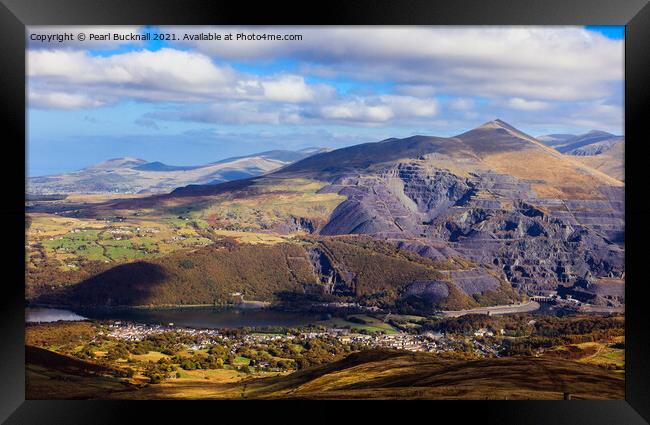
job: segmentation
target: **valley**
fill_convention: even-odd
[[[459,318],[433,318],[395,315],[382,321],[385,327],[377,327],[374,321],[382,316],[352,314],[308,325],[290,327],[268,326],[253,328],[201,329],[170,325],[147,325],[120,321],[66,322],[27,325],[27,376],[28,398],[171,399],[219,398],[232,399],[276,398],[333,399],[375,398],[528,399],[614,399],[623,398],[623,317],[578,316],[568,319],[545,319],[524,314],[494,318],[482,314]],[[75,382],[74,386],[61,386],[56,381]]]
[[[248,300],[296,304],[307,301],[343,301],[407,312],[434,312],[438,310],[459,310],[518,302],[523,297],[569,294],[584,303],[613,308],[624,305],[623,183],[566,157],[498,119],[451,139],[420,136],[402,140],[394,139],[315,154],[267,175],[213,185],[188,185],[165,194],[97,199],[84,203],[80,198],[33,201],[28,213],[27,298],[32,302],[49,304],[140,305],[228,304],[241,295]]]
[[[416,136],[317,152],[267,172],[230,181],[183,185],[156,193],[43,193],[30,195],[26,208],[26,301],[29,308],[64,308],[64,321],[28,324],[28,392],[31,398],[199,398],[427,398],[564,399],[623,398],[625,278],[624,183],[576,155],[560,152],[498,119],[451,138]],[[189,172],[153,164],[147,172]],[[614,155],[616,142],[595,156]],[[79,383],[74,388],[58,385],[59,381]]]

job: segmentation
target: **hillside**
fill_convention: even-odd
[[[592,130],[584,134],[576,135],[565,134],[540,136],[538,139],[543,143],[552,147],[562,153],[570,155],[584,156],[595,155],[602,153],[609,149],[616,143],[624,139],[623,136],[618,136],[607,132],[595,130]]]
[[[113,367],[92,363],[31,345],[25,345],[26,398],[32,400],[73,399],[88,399],[105,398],[113,394],[120,396],[127,392],[134,391],[137,387],[124,381],[125,374],[123,370]]]
[[[367,305],[425,311],[436,309],[461,309],[494,302],[509,303],[518,299],[517,295],[493,277],[488,288],[475,292],[466,292],[462,285],[456,285],[447,271],[461,273],[468,268],[463,265],[430,260],[408,251],[401,252],[392,245],[365,238],[309,238],[294,242],[256,245],[224,242],[190,252],[181,251],[155,259],[127,263],[110,268],[82,281],[60,287],[58,291],[42,293],[33,300],[40,303],[85,306],[117,306],[219,304],[241,301],[240,299],[297,303],[304,301],[347,300],[361,300]]]
[[[75,172],[49,176],[33,177],[28,178],[28,192],[33,194],[74,193],[157,193],[168,192],[178,187],[193,184],[213,184],[260,175],[324,150],[319,148],[308,148],[300,151],[275,150],[245,156],[229,158],[203,165],[191,166],[173,166],[158,161],[150,162],[141,159],[128,157],[111,159]]]
[[[445,359],[435,354],[392,351],[364,351],[352,354],[342,360],[281,376],[244,380],[237,383],[209,384],[198,381],[191,381],[180,384],[169,382],[135,391],[114,395],[119,398],[140,399],[184,398],[241,399],[402,399],[531,400],[549,399],[562,400],[567,392],[574,399],[624,399],[624,379],[618,374],[595,366],[568,360],[547,358],[517,357],[471,360]]]
[[[96,235],[104,235],[115,227],[139,236],[120,242],[79,240],[76,236],[68,243],[42,239],[50,229],[38,220],[32,222],[33,236],[43,241],[32,270],[35,277],[53,255],[72,262],[68,277],[84,269],[83,259],[91,252],[107,252],[109,268],[122,267],[113,245],[132,254],[131,260],[146,260],[163,255],[187,255],[185,250],[233,238],[243,247],[263,243],[268,250],[305,249],[306,234],[317,239],[319,246],[333,251],[325,255],[334,267],[339,296],[351,296],[363,303],[414,304],[417,308],[446,305],[452,308],[498,302],[513,298],[503,288],[512,286],[522,293],[534,294],[579,282],[605,278],[624,279],[624,218],[622,182],[553,149],[499,119],[451,138],[419,136],[358,145],[314,155],[262,176],[214,185],[189,185],[164,195],[117,200],[58,210],[59,216],[73,218],[83,225],[103,228]],[[187,271],[163,282],[174,282],[173,298],[153,298],[151,303],[223,301],[224,294],[243,291],[232,282],[247,282],[245,270],[231,270],[228,280],[207,285],[205,278],[222,270],[213,269],[190,279]],[[385,286],[381,280],[393,272],[392,252],[387,259],[384,245],[370,244],[362,240],[383,241],[401,256],[415,254],[422,259],[455,266],[437,269],[444,277],[409,272]],[[304,282],[287,275],[289,266],[282,265],[289,256],[312,259],[312,255],[277,253],[267,263],[281,266],[275,277],[268,275],[271,291],[252,284],[250,295],[277,300],[278,290],[305,291]],[[248,248],[238,248],[229,261],[247,263],[251,257]],[[155,226],[160,234],[172,235],[157,243],[158,237],[142,235],[144,225]],[[323,267],[326,273],[316,273],[323,287],[331,266],[312,264],[315,271]],[[352,244],[338,244],[351,235],[364,238]],[[625,301],[617,295],[601,302],[617,305]],[[285,289],[275,283],[277,278],[283,280]],[[184,294],[202,294],[199,299]],[[374,277],[366,285],[365,275]],[[79,282],[79,276],[66,282]]]
[[[619,140],[603,152],[595,155],[585,155],[574,158],[581,163],[598,170],[621,181],[625,181],[625,166],[624,162],[625,156],[625,145],[624,140]]]
[[[597,367],[573,362],[523,357],[471,360],[443,360],[432,354],[418,353],[388,352],[357,352],[340,361],[305,371],[301,371],[280,379],[275,378],[249,383],[247,387],[247,397],[252,398],[340,399],[358,398],[363,399],[388,399],[395,398],[418,399],[482,399],[486,397],[490,399],[562,399],[565,393],[570,393],[574,399],[623,399],[624,379]]]
[[[348,198],[335,209],[328,223],[321,230],[322,234],[367,234],[375,237],[409,241],[402,246],[421,252],[429,251],[429,255],[445,256],[439,248],[441,240],[449,248],[480,264],[498,266],[510,282],[526,291],[551,289],[561,281],[569,281],[590,274],[597,276],[621,276],[623,269],[623,194],[621,182],[552,149],[498,119],[450,139],[416,137],[402,140],[392,139],[367,147],[374,162],[364,163],[354,153],[367,145],[357,146],[319,155],[296,163],[276,173],[281,176],[295,171],[301,175],[328,179],[332,184],[322,190],[344,195]]]
[[[593,130],[587,133],[579,135],[564,134],[540,136],[538,139],[543,143],[570,157],[576,162],[582,165],[586,165],[620,181],[624,181],[624,149],[625,141],[623,136],[618,136],[602,131]]]

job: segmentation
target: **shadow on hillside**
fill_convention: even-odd
[[[66,303],[83,306],[133,306],[150,304],[152,297],[165,280],[166,274],[161,266],[145,262],[135,262],[116,266],[69,288],[64,295]]]
[[[312,293],[304,293],[292,291],[278,291],[273,294],[280,303],[285,303],[291,305],[310,305],[316,302],[325,302],[332,301],[335,299],[333,297],[326,294]]]

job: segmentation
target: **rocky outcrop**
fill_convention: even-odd
[[[318,289],[310,288],[305,289],[324,294],[331,294],[343,296],[355,294],[355,278],[354,273],[350,272],[344,265],[336,263],[332,255],[325,250],[322,246],[316,246],[308,249],[309,258],[315,274],[319,281]]]
[[[506,174],[479,170],[464,176],[431,165],[425,158],[393,164],[370,176],[347,176],[334,182],[328,189],[347,196],[347,200],[338,206],[320,233],[326,235],[349,234],[367,234],[379,238],[396,240],[399,247],[435,259],[463,256],[476,263],[499,271],[504,279],[526,292],[533,293],[543,289],[554,289],[561,283],[572,282],[585,276],[602,277],[620,277],[624,272],[624,225],[623,188],[603,186],[598,194],[601,199],[566,199],[538,198],[531,187],[537,182],[521,180]],[[469,295],[498,285],[498,280],[488,275],[474,280],[452,275],[452,280]]]
[[[303,217],[289,216],[285,221],[277,225],[273,229],[274,231],[281,234],[285,234],[298,232],[313,233],[323,224],[317,221]]]

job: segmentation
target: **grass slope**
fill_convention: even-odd
[[[210,246],[188,251],[177,251],[162,257],[122,264],[103,270],[89,277],[33,298],[40,303],[88,306],[122,306],[216,304],[241,301],[237,292],[247,300],[270,301],[296,300],[306,296],[322,300],[333,299],[322,286],[310,259],[310,250],[316,249],[326,253],[349,289],[336,296],[348,300],[359,300],[368,305],[392,306],[401,298],[406,287],[416,281],[444,280],[445,276],[437,270],[463,266],[428,259],[411,252],[398,250],[393,245],[366,237],[343,236],[339,237],[307,237],[287,242],[268,244],[248,244],[231,241],[217,242]],[[515,293],[501,290],[493,293],[486,293],[482,300],[469,297],[452,282],[447,282],[450,296],[437,306],[444,309],[459,309],[475,307],[482,303],[510,300]]]
[[[110,367],[89,362],[30,345],[26,345],[25,350],[26,372],[26,398],[33,400],[105,398],[114,393],[120,394],[135,390],[135,386],[128,383],[120,375],[120,371]]]
[[[469,360],[442,359],[434,354],[374,350],[355,353],[339,361],[314,367],[287,375],[264,378],[249,378],[234,382],[209,382],[194,380],[168,382],[133,392],[109,395],[110,398],[155,399],[243,399],[496,399],[562,399],[565,393],[570,393],[573,399],[624,399],[624,380],[622,376],[595,366],[572,361],[529,357],[521,357]]]

